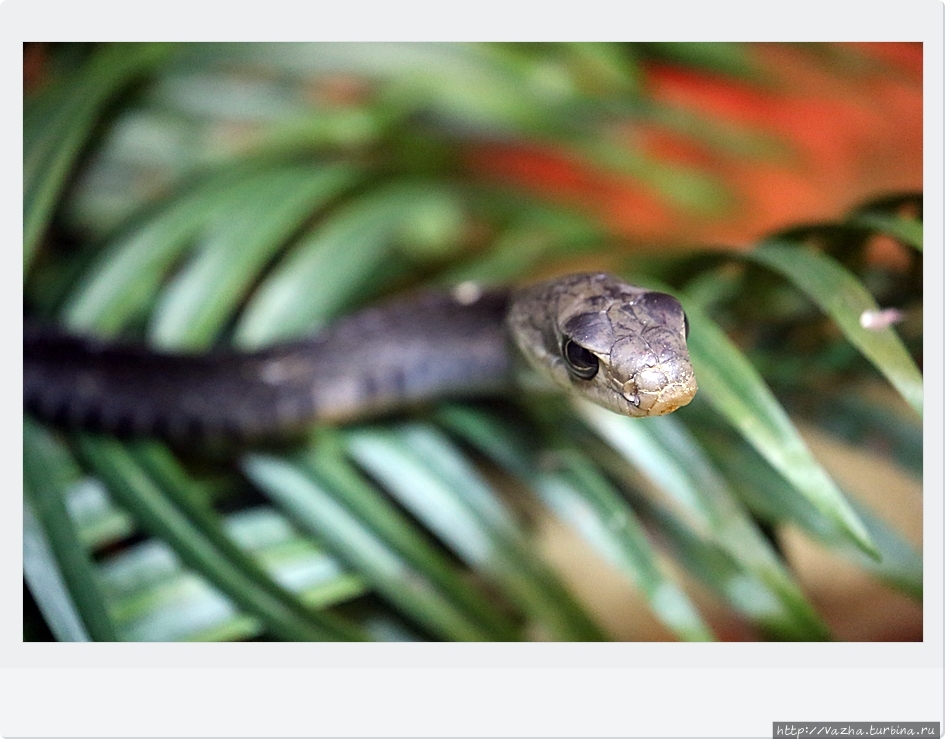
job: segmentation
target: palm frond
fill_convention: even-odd
[[[79,48],[85,60],[27,98],[25,121],[25,297],[29,309],[79,331],[134,336],[160,347],[198,348],[222,341],[249,348],[313,331],[336,316],[392,292],[463,281],[504,282],[573,269],[606,268],[679,294],[691,321],[690,345],[700,387],[696,402],[669,418],[634,420],[546,396],[447,403],[356,426],[318,429],[292,449],[252,449],[232,457],[55,431],[24,419],[24,579],[57,639],[142,640],[278,639],[597,640],[610,638],[595,604],[583,602],[535,541],[539,522],[555,516],[634,588],[670,636],[685,640],[717,639],[719,629],[701,606],[707,596],[764,638],[829,639],[832,632],[781,550],[776,532],[787,525],[918,602],[922,596],[922,557],[916,545],[835,481],[804,437],[809,424],[915,478],[921,471],[921,196],[876,197],[844,217],[813,227],[788,224],[751,250],[679,249],[659,255],[615,231],[600,209],[632,181],[638,207],[693,218],[727,211],[737,193],[722,174],[657,155],[627,131],[666,131],[718,156],[762,162],[784,155],[777,139],[683,112],[649,94],[642,81],[652,65],[678,64],[745,84],[761,77],[750,46],[728,45],[200,44]],[[902,323],[877,328],[860,323],[865,313],[895,306]],[[870,257],[878,238],[903,245],[892,267]],[[499,181],[487,171],[495,160],[538,182]]]

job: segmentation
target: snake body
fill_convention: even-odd
[[[213,437],[252,439],[294,432],[318,422],[351,420],[434,398],[491,394],[512,390],[524,364],[559,386],[626,416],[662,415],[688,403],[697,390],[686,346],[687,322],[681,306],[672,296],[629,285],[607,273],[570,275],[523,288],[509,290],[429,292],[370,308],[342,319],[311,338],[250,352],[220,349],[201,354],[167,353],[136,345],[109,342],[31,326],[24,328],[24,407],[35,416],[54,423],[124,435],[153,435],[176,440]]]

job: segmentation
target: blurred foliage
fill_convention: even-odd
[[[598,640],[612,637],[539,549],[536,522],[554,515],[636,588],[669,634],[684,641],[718,638],[693,596],[694,581],[758,639],[831,639],[831,632],[779,551],[777,530],[789,526],[914,600],[922,597],[922,554],[876,512],[846,496],[808,447],[794,424],[799,418],[917,478],[921,475],[922,197],[909,194],[870,199],[844,217],[774,229],[751,250],[681,247],[700,218],[710,245],[742,218],[739,246],[757,234],[766,191],[745,179],[812,153],[776,126],[746,126],[745,109],[764,121],[778,82],[763,61],[791,54],[796,67],[900,85],[903,60],[856,47],[752,47],[724,44],[298,44],[118,45],[28,45],[24,128],[25,310],[80,331],[135,336],[160,347],[195,348],[228,341],[247,348],[310,332],[350,309],[423,284],[506,282],[587,267],[611,269],[643,284],[668,286],[686,305],[700,393],[691,405],[670,417],[634,421],[560,398],[534,396],[443,404],[344,428],[319,428],[293,448],[252,449],[225,456],[56,431],[24,419],[24,638],[127,640],[349,639],[416,640]],[[732,116],[672,103],[698,90],[699,77]],[[814,198],[806,217],[839,212],[836,200]]]

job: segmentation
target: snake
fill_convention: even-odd
[[[199,353],[157,350],[146,345],[73,334],[63,329],[24,322],[24,409],[36,418],[54,424],[117,435],[154,436],[179,441],[213,438],[252,440],[295,433],[318,424],[353,421],[444,398],[474,397],[521,392],[523,377],[540,380],[624,416],[641,417],[665,415],[689,403],[698,389],[687,347],[689,322],[680,302],[669,294],[632,285],[608,273],[578,273],[518,287],[485,289],[466,282],[451,290],[430,290],[394,299],[345,316],[310,337],[283,342],[250,352],[223,346]]]

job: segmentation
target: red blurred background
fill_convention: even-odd
[[[671,131],[667,126],[635,123],[623,135],[653,160],[712,181],[724,206],[711,210],[681,207],[642,181],[607,173],[572,154],[548,147],[491,145],[471,151],[468,164],[481,174],[517,184],[591,209],[619,235],[635,241],[746,246],[772,230],[805,222],[834,219],[862,201],[890,191],[922,190],[922,45],[914,43],[875,43],[867,44],[753,44],[745,47],[754,75],[743,79],[666,63],[645,63],[643,85],[648,98],[680,113],[712,124],[735,141],[766,141],[766,146],[748,151],[709,145],[704,140]]]

